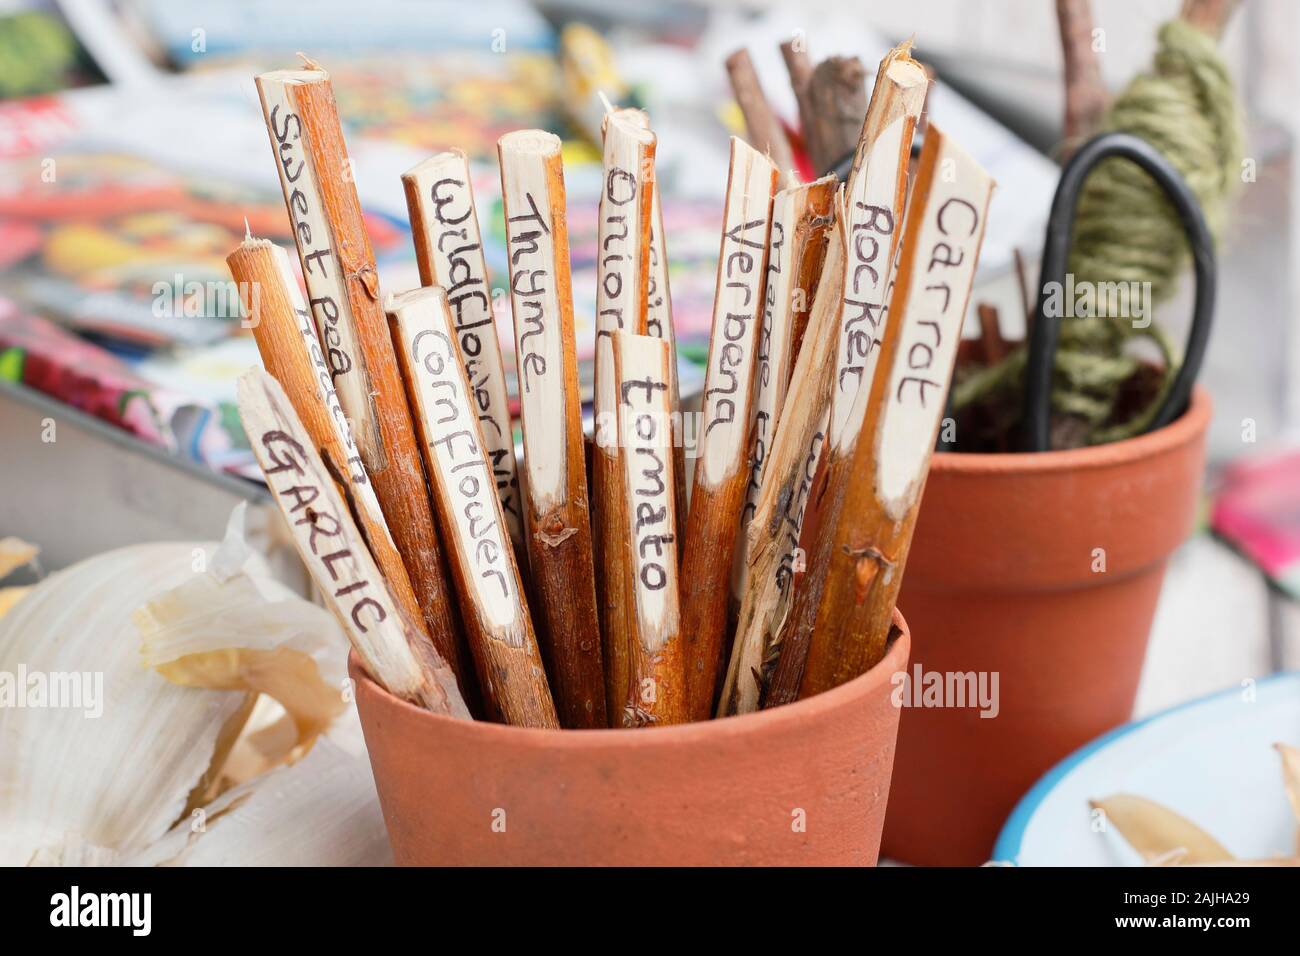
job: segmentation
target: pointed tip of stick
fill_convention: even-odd
[[[253,238],[251,231],[251,226],[247,216],[245,216],[244,219],[246,230],[244,238],[246,242],[251,241]]]
[[[597,90],[597,94],[604,108],[606,115],[614,112],[615,108],[614,106],[603,90]]]

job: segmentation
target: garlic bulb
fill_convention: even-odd
[[[242,538],[244,508],[233,513],[225,543],[138,544],[89,559],[44,579],[0,619],[0,699],[7,686],[13,701],[0,708],[0,865],[220,862],[233,863],[383,863],[391,859],[345,676],[346,641],[329,613],[284,588]]]
[[[14,537],[0,538],[0,582],[17,569],[26,565],[34,566],[40,551],[37,547]],[[4,616],[30,588],[14,586],[0,588],[0,617]]]

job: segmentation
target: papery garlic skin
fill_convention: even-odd
[[[137,545],[88,559],[40,582],[0,622],[0,673],[83,678],[100,690],[84,707],[0,707],[0,865],[229,864],[254,865],[377,865],[392,861],[346,673],[347,640],[330,614],[284,587],[243,537],[244,505],[234,510],[223,543]],[[250,712],[280,714],[280,722],[238,737]],[[230,770],[235,762],[260,774],[247,780]]]
[[[359,724],[352,710],[297,764],[276,769],[221,796],[193,818],[184,820],[137,858],[122,861],[125,865],[250,866],[391,866],[392,853],[378,805],[370,766],[363,749],[359,755],[346,745],[345,725],[356,725],[356,737],[360,740]]]
[[[208,767],[218,734],[228,718],[246,703],[244,694],[176,686],[140,663],[138,631],[130,614],[145,601],[192,578],[196,555],[212,556],[214,543],[136,545],[97,556],[54,574],[30,591],[0,622],[0,672],[55,675],[100,674],[105,699],[99,718],[69,707],[0,707],[0,864],[111,862],[120,854],[138,851],[163,835],[184,807],[189,791]]]

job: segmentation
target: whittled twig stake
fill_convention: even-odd
[[[375,261],[365,228],[328,75],[318,68],[267,72],[256,79],[315,320],[343,408],[352,425],[356,442],[415,592],[435,646],[465,686],[472,680],[433,515],[406,398],[380,302]]]
[[[808,94],[814,66],[806,50],[806,41],[801,37],[781,42],[780,48],[787,70],[791,87],[797,101],[800,118],[801,133],[805,150],[809,149],[808,139],[813,123],[813,113]]]
[[[843,301],[830,431],[830,455],[847,459],[856,444],[886,325],[891,274],[900,237],[914,130],[925,101],[928,83],[924,69],[911,58],[909,41],[891,50],[880,64],[846,189],[848,222]]]
[[[646,331],[650,336],[664,340],[668,344],[669,362],[669,402],[671,423],[675,513],[682,522],[687,512],[684,423],[681,409],[677,345],[673,320],[667,246],[660,201],[660,191],[656,188],[652,202],[652,231],[650,249],[650,278],[647,292],[648,304]],[[683,536],[679,534],[679,553]]]
[[[843,240],[845,262],[840,294],[836,366],[832,385],[828,433],[817,475],[801,518],[800,547],[805,555],[823,544],[833,533],[857,444],[884,337],[888,335],[890,290],[902,229],[912,142],[928,89],[928,78],[923,68],[910,57],[910,41],[892,49],[880,63],[846,188],[846,230]],[[768,648],[778,654],[764,696],[764,706],[794,699],[808,649],[808,631],[796,628],[798,617],[791,613]],[[803,575],[795,580],[793,602],[798,606],[806,590],[821,586]]]
[[[238,404],[242,422],[267,483],[286,519],[299,554],[369,674],[390,693],[437,713],[466,719],[470,716],[458,689],[454,673],[428,640],[405,622],[330,473],[283,389],[271,375],[253,368],[238,382]]]
[[[386,310],[420,436],[435,505],[446,534],[450,563],[469,644],[489,714],[514,726],[558,728],[559,724],[520,580],[479,418],[471,403],[469,382],[461,361],[447,295],[441,287],[430,287],[388,298]]]
[[[718,709],[718,717],[758,710],[767,673],[774,655],[781,653],[794,581],[802,566],[797,559],[806,504],[825,442],[828,426],[843,278],[845,216],[842,190],[837,192],[834,223],[828,234],[824,263],[807,328],[781,411],[781,426],[775,438],[754,515],[748,533],[751,555],[749,568],[750,584],[743,597],[731,656]]]
[[[270,241],[248,237],[226,260],[239,287],[265,369],[281,384],[322,458],[330,462],[332,472],[347,484],[343,491],[352,502],[365,539],[392,592],[413,627],[425,634],[425,623],[405,568],[395,546],[338,397],[315,328],[285,250]]]
[[[750,538],[747,532],[762,490],[767,461],[779,428],[787,389],[797,357],[794,339],[806,322],[810,305],[807,284],[813,276],[805,260],[821,262],[836,184],[833,175],[807,185],[780,190],[774,198],[761,329],[759,333],[755,390],[752,419],[754,431],[746,496],[737,531],[738,537],[732,577],[732,602],[737,611],[749,586]]]
[[[777,167],[744,142],[733,137],[705,387],[703,417],[681,571],[682,634],[686,641],[688,696],[692,719],[706,719],[712,713],[726,635],[729,588],[738,522],[745,496],[758,337],[764,297],[771,210],[778,177]]]
[[[340,133],[329,131],[337,122],[328,74],[316,69],[275,71],[257,76],[256,82],[286,204],[313,311],[336,388],[367,466],[383,469],[385,452],[379,426],[379,414],[352,306],[347,267],[341,260],[338,234],[348,227],[329,218],[347,212],[347,203],[338,197],[343,169],[349,163]],[[354,262],[357,252],[352,249],[350,259]]]
[[[633,611],[626,602],[625,582],[631,573],[626,546],[626,522],[618,423],[619,401],[615,379],[613,335],[620,330],[643,335],[647,325],[652,213],[653,209],[655,138],[643,113],[631,109],[607,112],[603,126],[603,183],[599,209],[594,400],[595,431],[591,467],[594,551],[608,701],[622,700],[628,684]],[[624,719],[612,702],[607,711],[611,721]]]
[[[881,350],[882,374],[873,384],[863,441],[859,441],[831,546],[819,548],[808,578],[825,577],[818,604],[804,607],[795,625],[801,629],[812,623],[808,655],[799,690],[802,699],[861,675],[883,657],[929,464],[944,411],[964,317],[977,264],[993,182],[979,164],[931,124],[920,161],[893,298],[896,313]]]
[[[783,181],[798,182],[794,170],[794,159],[786,133],[764,94],[757,74],[747,50],[741,47],[729,55],[725,63],[733,93],[744,117],[749,144],[758,151],[766,154],[779,171]]]
[[[479,421],[510,538],[522,557],[526,558],[524,525],[504,367],[492,304],[492,292],[486,267],[468,164],[463,150],[455,149],[435,155],[402,175],[422,285],[444,287],[454,318],[459,354],[470,386],[474,412]]]
[[[660,199],[661,193],[657,185],[652,192],[651,230],[645,331],[648,335],[665,340],[669,347],[670,377],[670,402],[673,437],[672,443],[675,509],[679,519],[684,521],[687,509],[684,426],[681,411],[677,346],[672,314],[671,290],[668,264],[669,260]],[[648,116],[641,110],[621,111],[638,122],[649,124]],[[679,534],[679,551],[683,536]]]
[[[1064,117],[1062,138],[1068,149],[1092,135],[1099,127],[1109,99],[1107,89],[1101,75],[1098,56],[1093,47],[1093,21],[1090,8],[1092,0],[1056,0],[1056,10],[1062,48],[1064,80]]]
[[[1001,334],[998,308],[990,303],[980,303],[976,306],[979,323],[981,350],[984,363],[990,366],[999,364],[1009,351],[1006,341]]]
[[[558,136],[535,129],[508,133],[498,141],[502,180],[525,460],[525,512],[531,573],[544,620],[557,707],[563,727],[606,727],[605,687],[597,612],[574,333],[561,146]]]
[[[623,727],[681,723],[689,720],[678,598],[677,524],[672,479],[672,433],[669,405],[669,348],[662,339],[619,332],[613,335],[621,455],[619,488],[623,501],[624,529],[617,545],[625,553],[617,565],[625,569],[620,604],[627,609],[629,662],[627,680],[610,698],[610,709],[619,712]]]
[[[1180,15],[1182,19],[1216,39],[1220,37],[1240,3],[1240,0],[1183,0]]]
[[[866,72],[860,58],[834,56],[818,63],[808,81],[806,92],[812,121],[804,131],[805,146],[817,174],[825,173],[842,160],[858,139],[863,117],[867,111],[865,84]]]
[[[829,246],[843,201],[842,190],[838,189],[833,178],[827,177],[832,183],[824,203],[814,191],[814,202],[809,206],[813,215],[807,216],[801,229],[808,233],[799,240],[800,251],[793,260],[792,312],[790,338],[791,368],[797,362],[811,317]]]

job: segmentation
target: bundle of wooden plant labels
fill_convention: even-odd
[[[976,162],[932,124],[917,163],[910,159],[927,79],[904,45],[881,63],[848,180],[802,183],[741,140],[732,139],[706,386],[698,428],[685,428],[678,394],[666,244],[655,177],[656,137],[642,111],[610,108],[605,118],[594,400],[595,432],[589,459],[582,430],[560,139],[542,130],[513,131],[498,141],[524,454],[517,465],[500,348],[467,159],[456,149],[432,157],[403,176],[423,287],[395,295],[381,295],[328,76],[315,63],[256,78],[306,287],[303,295],[285,250],[251,236],[228,257],[265,364],[240,381],[239,404],[249,439],[306,564],[369,674],[391,693],[435,712],[542,728],[640,727],[708,719],[793,701],[852,679],[877,663],[890,640],[894,603],[947,392],[993,184]],[[696,434],[692,489],[686,490],[686,434]]]

